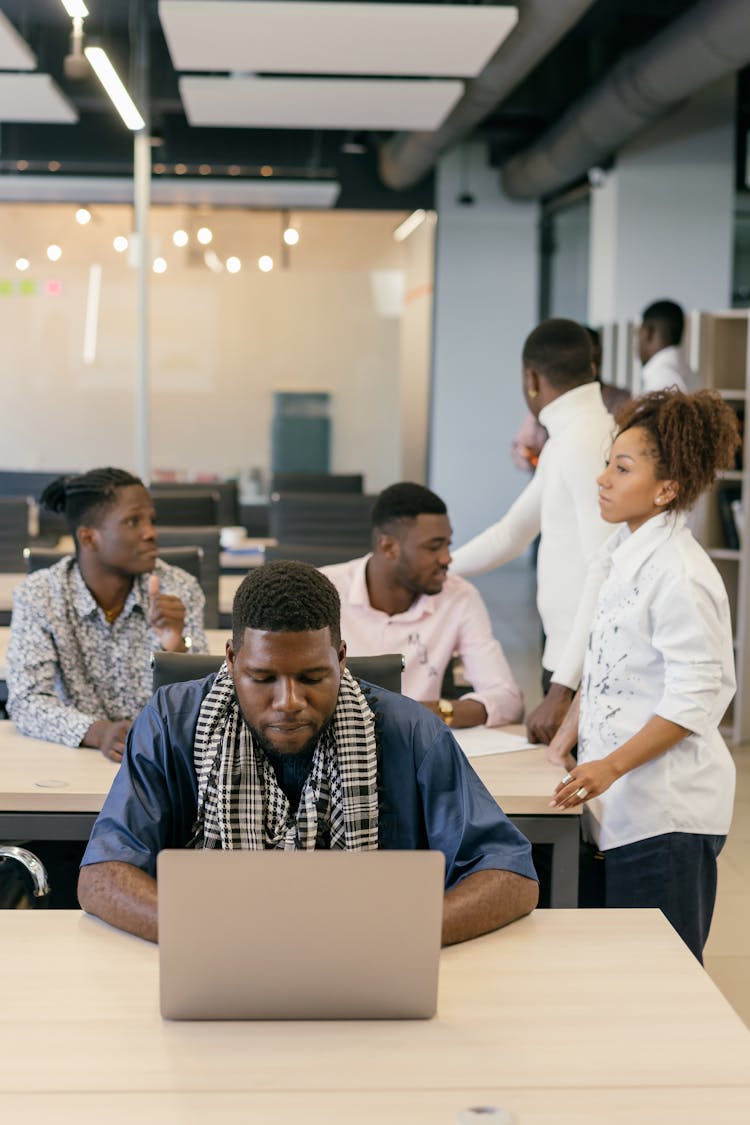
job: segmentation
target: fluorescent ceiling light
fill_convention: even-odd
[[[84,18],[88,16],[89,12],[83,0],[61,0],[63,7],[71,18]]]
[[[84,53],[104,88],[125,124],[131,131],[137,131],[145,128],[145,123],[103,48],[95,47],[86,47]]]
[[[393,233],[393,238],[398,242],[402,242],[420,226],[426,220],[426,210],[419,209],[414,211],[396,227]]]

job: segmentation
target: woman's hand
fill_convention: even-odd
[[[606,759],[574,765],[557,786],[549,806],[561,808],[572,808],[606,791],[620,775]]]

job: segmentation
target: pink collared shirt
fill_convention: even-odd
[[[448,574],[442,591],[436,595],[421,595],[405,612],[391,616],[371,606],[366,581],[368,555],[346,563],[322,567],[322,571],[338,589],[342,605],[342,637],[351,656],[361,656],[400,652],[406,658],[401,687],[405,695],[419,701],[435,701],[440,698],[443,676],[454,653],[460,657],[466,678],[475,689],[463,699],[474,699],[483,704],[487,712],[487,726],[498,726],[519,721],[523,714],[523,697],[499,643],[493,635],[489,616],[480,594],[470,583],[455,575]]]

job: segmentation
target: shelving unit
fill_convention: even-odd
[[[695,534],[706,549],[720,572],[728,592],[733,624],[737,685],[737,693],[725,720],[726,735],[735,743],[750,741],[750,554],[750,459],[745,448],[741,467],[726,471],[713,489],[701,499],[691,520]],[[750,337],[748,313],[744,311],[690,314],[690,359],[699,371],[703,385],[718,390],[728,403],[744,415],[744,407],[750,399]],[[729,544],[732,529],[727,529],[720,508],[719,491],[730,482],[742,500],[742,516],[738,528],[739,550]]]

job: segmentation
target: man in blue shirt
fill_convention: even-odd
[[[155,942],[158,933],[155,867],[157,852],[167,847],[314,849],[437,849],[446,857],[446,887],[442,934],[444,944],[462,941],[507,924],[535,908],[538,890],[528,842],[508,820],[476,776],[444,723],[417,703],[355,680],[345,668],[346,647],[340,636],[340,603],[335,588],[322,574],[305,564],[278,562],[249,573],[236,594],[226,663],[217,675],[161,689],[137,719],[129,735],[124,761],[96,824],[83,860],[78,891],[83,908],[111,923]]]

